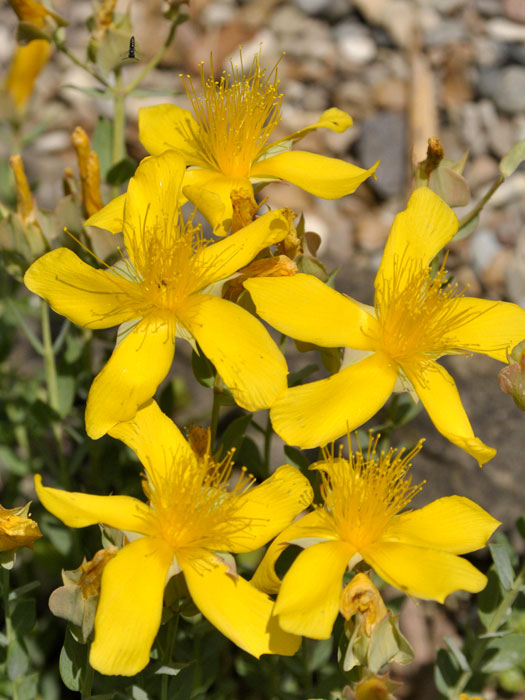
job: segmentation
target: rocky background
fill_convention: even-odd
[[[470,151],[464,174],[472,190],[471,206],[481,198],[498,175],[498,161],[518,141],[525,138],[525,1],[513,0],[192,0],[189,9],[192,20],[180,27],[171,50],[142,86],[168,92],[172,97],[128,100],[128,151],[139,160],[145,153],[137,139],[137,109],[142,106],[170,100],[185,106],[185,95],[172,96],[180,88],[179,72],[196,74],[197,65],[213,52],[215,66],[225,66],[240,44],[248,57],[261,47],[263,64],[271,68],[278,61],[285,106],[279,137],[315,121],[323,110],[335,105],[351,113],[355,126],[343,134],[316,132],[303,141],[304,148],[350,160],[366,168],[381,159],[376,180],[365,184],[355,194],[334,202],[317,199],[287,184],[275,184],[264,190],[273,206],[286,206],[305,213],[307,229],[319,232],[323,241],[319,256],[330,270],[338,265],[337,287],[364,302],[372,301],[373,279],[394,214],[405,206],[410,190],[413,164],[425,157],[428,136],[439,136],[447,157],[455,161]],[[427,436],[423,453],[417,458],[415,478],[429,481],[419,501],[456,492],[475,499],[510,527],[525,508],[524,416],[498,388],[496,375],[502,365],[485,357],[453,358],[446,363],[455,377],[477,436],[498,449],[498,455],[480,471],[473,459],[440,436],[423,412],[399,437],[409,440]],[[461,286],[468,286],[468,294],[525,304],[525,171],[518,171],[500,188],[483,213],[474,235],[453,246],[447,264]],[[40,77],[32,103],[30,120],[44,125],[42,134],[23,154],[30,179],[36,184],[39,205],[52,208],[61,195],[62,169],[76,164],[70,134],[78,123],[91,133],[99,113],[110,116],[110,103],[82,95],[67,85],[90,86],[93,79],[61,55],[56,55]],[[429,700],[435,696],[427,669],[444,634],[455,633],[447,613],[433,605],[409,603],[403,613],[407,633],[415,644],[418,662],[410,667],[412,696]],[[139,55],[143,64],[155,53],[168,28],[160,13],[160,0],[132,0],[116,4],[119,11],[130,7]],[[89,0],[54,0],[54,8],[70,21],[67,40],[72,50],[83,56],[88,36],[84,22],[93,10]],[[16,19],[9,7],[0,8],[0,60],[6,65],[13,53]],[[141,61],[125,67],[129,79],[141,70]],[[177,373],[185,372],[184,355],[178,355]],[[2,155],[9,153],[9,144],[2,143]],[[196,387],[188,377],[189,392]],[[460,218],[470,207],[458,210]]]

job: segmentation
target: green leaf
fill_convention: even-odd
[[[525,538],[525,515],[522,515],[516,522],[516,527],[522,538]]]
[[[509,591],[512,586],[514,581],[514,572],[508,552],[504,545],[492,543],[488,545],[491,553],[498,576],[504,589]]]
[[[220,442],[222,455],[226,455],[231,449],[237,449],[241,443],[247,428],[251,422],[252,416],[251,414],[246,414],[240,416],[232,421],[227,427],[221,437]]]
[[[192,368],[197,381],[202,385],[206,387],[213,387],[215,380],[216,371],[213,365],[205,356],[201,351],[200,354],[193,352],[192,357]]]
[[[73,636],[68,624],[64,641],[64,645],[61,651],[59,663],[59,667],[60,675],[67,688],[73,691],[80,691],[82,680],[82,671],[85,666],[89,647],[78,643]]]
[[[61,375],[57,377],[58,401],[59,404],[58,409],[61,417],[66,417],[70,412],[74,402],[76,385],[75,387],[75,378],[70,375]]]
[[[244,436],[240,446],[235,455],[235,460],[237,464],[246,466],[250,473],[258,478],[263,479],[269,475],[265,471],[265,467],[258,446],[250,437]]]
[[[325,640],[320,640],[313,644],[313,648],[310,653],[307,659],[307,667],[310,673],[314,672],[320,669],[325,668],[331,656],[334,641],[332,637]],[[306,643],[307,639],[302,642]]]
[[[138,164],[136,160],[128,156],[126,157],[111,167],[106,174],[106,180],[108,184],[116,186],[127,182],[134,174],[137,168]]]
[[[113,125],[111,121],[105,117],[99,116],[95,128],[92,139],[92,146],[98,155],[101,175],[104,180],[107,178],[107,174],[111,167],[112,163],[113,133]]]
[[[488,580],[487,586],[477,596],[478,612],[481,622],[487,630],[491,623],[495,611],[503,599],[503,592],[500,580],[494,566],[489,569],[487,576]]]
[[[33,627],[36,620],[36,604],[34,599],[26,598],[22,598],[15,601],[11,606],[11,619],[13,627],[17,635],[22,639]]]
[[[525,140],[522,140],[513,146],[509,152],[502,158],[499,164],[499,168],[502,175],[506,178],[510,176],[519,166],[525,159]]]
[[[455,235],[452,240],[456,242],[460,241],[468,237],[476,228],[478,224],[479,220],[479,215],[477,215],[466,224],[460,227]]]
[[[17,690],[17,697],[26,700],[35,700],[37,697],[39,678],[39,673],[33,673],[23,677],[16,682]]]
[[[15,476],[22,477],[28,474],[30,470],[29,462],[21,459],[6,445],[0,445],[0,468],[3,468]]]
[[[50,39],[49,35],[43,30],[31,22],[20,21],[18,25],[16,35],[16,39],[19,44],[24,45],[34,40],[46,39],[48,42]]]
[[[14,680],[19,677],[25,675],[29,666],[29,661],[27,653],[21,641],[16,636],[9,644],[7,652],[7,672],[10,680]]]
[[[72,544],[72,539],[71,532],[65,526],[49,513],[43,513],[39,521],[40,528],[45,537],[47,537],[51,543],[60,554],[66,555],[70,552]]]
[[[113,99],[113,93],[104,88],[94,87],[84,87],[72,84],[65,84],[60,87],[73,89],[91,97],[109,99]]]
[[[304,379],[308,377],[319,369],[319,366],[316,364],[309,364],[297,372],[290,373],[288,376],[288,383],[289,387],[292,387],[302,383]]]
[[[295,466],[301,470],[308,470],[310,466],[310,462],[303,452],[297,448],[285,444],[284,449],[285,454],[289,461],[291,465]]]
[[[445,201],[449,206],[454,207],[466,206],[470,200],[470,189],[467,182],[463,176],[449,167],[441,165],[431,173],[429,180],[429,187]]]
[[[521,634],[511,634],[504,637],[491,641],[488,646],[480,668],[484,673],[494,673],[520,666],[525,656],[525,635]]]
[[[460,669],[465,672],[470,672],[470,666],[465,656],[451,637],[445,635],[444,639]]]
[[[434,670],[434,681],[439,692],[448,697],[452,688],[455,686],[461,673],[456,660],[450,652],[440,649],[437,654],[436,664]]]

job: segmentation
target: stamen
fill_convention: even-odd
[[[381,451],[377,456],[376,451],[380,435],[370,440],[366,453],[361,450],[351,454],[348,460],[334,454],[334,450],[323,450],[324,460],[312,466],[321,472],[321,492],[324,502],[324,511],[343,540],[352,544],[358,552],[363,546],[376,541],[394,516],[404,508],[422,488],[423,484],[413,485],[411,477],[407,477],[412,458],[420,451],[423,441],[419,441],[415,447],[408,452],[391,448],[387,452]]]
[[[180,76],[187,94],[192,104],[199,130],[193,129],[186,121],[179,126],[182,136],[191,142],[199,157],[191,164],[219,171],[225,175],[236,178],[247,178],[253,162],[260,158],[268,148],[267,141],[281,119],[282,96],[279,92],[279,82],[276,65],[268,75],[265,70],[260,68],[260,53],[255,55],[247,74],[241,55],[239,68],[231,62],[231,72],[224,71],[219,79],[215,78],[212,57],[210,57],[210,77],[206,79],[204,72],[204,62],[200,66],[202,96],[198,96],[190,76]]]

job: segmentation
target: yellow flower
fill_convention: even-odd
[[[184,194],[205,216],[219,235],[225,235],[231,226],[232,216],[231,192],[235,189],[258,187],[273,180],[286,180],[315,195],[329,199],[335,199],[352,192],[376,170],[377,163],[367,171],[341,160],[303,151],[290,151],[291,146],[311,131],[322,127],[341,133],[351,126],[352,120],[346,113],[336,108],[325,111],[318,122],[277,141],[270,142],[271,135],[281,118],[282,95],[279,91],[277,66],[268,74],[260,66],[260,57],[255,55],[249,68],[243,65],[242,58],[240,67],[231,66],[231,71],[216,78],[211,65],[211,76],[206,80],[203,63],[200,69],[203,95],[198,97],[189,76],[183,81],[194,112],[173,105],[163,104],[139,109],[139,138],[150,154],[159,155],[167,149],[174,149],[183,156],[188,169],[184,179]]]
[[[41,257],[28,270],[24,279],[28,288],[48,301],[54,310],[81,326],[97,329],[126,324],[118,336],[123,337],[105,367],[95,379],[89,393],[86,411],[86,430],[93,439],[99,438],[117,423],[133,417],[139,405],[150,399],[170,369],[174,353],[176,332],[187,339],[195,338],[203,352],[211,361],[239,404],[250,411],[268,407],[286,388],[286,363],[277,346],[261,323],[249,313],[233,303],[208,293],[213,284],[229,276],[252,261],[260,250],[284,238],[288,234],[290,213],[282,210],[270,212],[228,238],[208,245],[191,222],[184,224],[179,210],[181,185],[185,167],[181,158],[172,151],[161,156],[146,158],[140,165],[128,188],[123,225],[127,256],[117,265],[105,270],[96,270],[82,261],[68,248],[59,248]],[[100,211],[103,218],[107,213],[109,205]]]
[[[272,406],[271,415],[275,430],[286,442],[305,448],[326,444],[367,421],[381,408],[393,391],[406,389],[421,400],[436,428],[449,440],[468,452],[481,464],[492,458],[496,451],[483,444],[474,434],[452,377],[437,361],[442,355],[482,353],[505,363],[507,349],[521,340],[525,331],[525,311],[515,304],[465,297],[452,285],[444,285],[446,272],[442,267],[432,279],[429,266],[435,256],[457,231],[457,218],[450,208],[428,188],[421,187],[412,194],[406,210],[396,216],[375,281],[375,300],[373,309],[337,292],[312,276],[301,274],[287,278],[250,279],[243,284],[250,291],[259,315],[281,332],[299,340],[327,347],[345,347],[345,360],[339,372],[329,378],[291,389]]]
[[[37,523],[28,517],[29,513],[30,501],[25,506],[11,509],[7,509],[0,506],[0,552],[10,551],[22,547],[26,547],[33,548],[34,541],[42,536]]]
[[[319,639],[329,638],[340,606],[342,578],[345,572],[364,559],[386,582],[410,595],[442,602],[450,592],[458,590],[477,592],[485,587],[487,578],[465,559],[458,556],[483,547],[499,523],[475,503],[465,497],[453,496],[439,499],[418,510],[399,513],[422,487],[413,485],[407,475],[412,457],[419,452],[421,442],[409,454],[391,449],[376,456],[376,439],[365,454],[360,450],[347,460],[324,451],[324,460],[311,466],[320,471],[324,504],[283,531],[272,544],[251,581],[265,592],[279,592],[275,608],[281,628],[293,633]],[[274,570],[275,560],[290,543],[306,547],[295,560],[281,583]]]
[[[47,40],[41,39],[36,39],[23,46],[17,46],[7,77],[5,88],[7,92],[11,97],[14,104],[19,110],[23,109],[32,93],[36,79],[48,61],[52,52],[52,46]]]
[[[138,411],[134,420],[117,425],[110,433],[134,450],[145,467],[146,473],[143,485],[149,504],[127,496],[97,496],[43,487],[40,476],[35,477],[37,493],[44,506],[70,527],[83,527],[101,522],[127,532],[130,540],[104,567],[90,658],[92,667],[104,674],[135,675],[148,664],[152,644],[160,625],[165,584],[170,576],[182,571],[193,601],[208,620],[237,645],[257,657],[264,653],[295,654],[301,639],[281,630],[272,615],[273,601],[237,574],[233,558],[225,552],[250,552],[262,546],[284,528],[311,502],[312,492],[308,482],[295,467],[284,465],[261,485],[251,488],[251,479],[242,476],[232,491],[226,488],[232,465],[229,460],[217,465],[207,456],[200,461],[174,424],[152,401]]]

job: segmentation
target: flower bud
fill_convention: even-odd
[[[75,129],[72,135],[72,139],[77,155],[81,180],[83,203],[88,217],[93,215],[103,207],[102,197],[100,191],[100,172],[98,155],[91,148],[87,134],[79,125]]]
[[[512,396],[515,404],[520,410],[525,411],[525,340],[514,347],[509,356],[509,360],[510,364],[503,368],[498,375],[498,383],[501,391]]]

